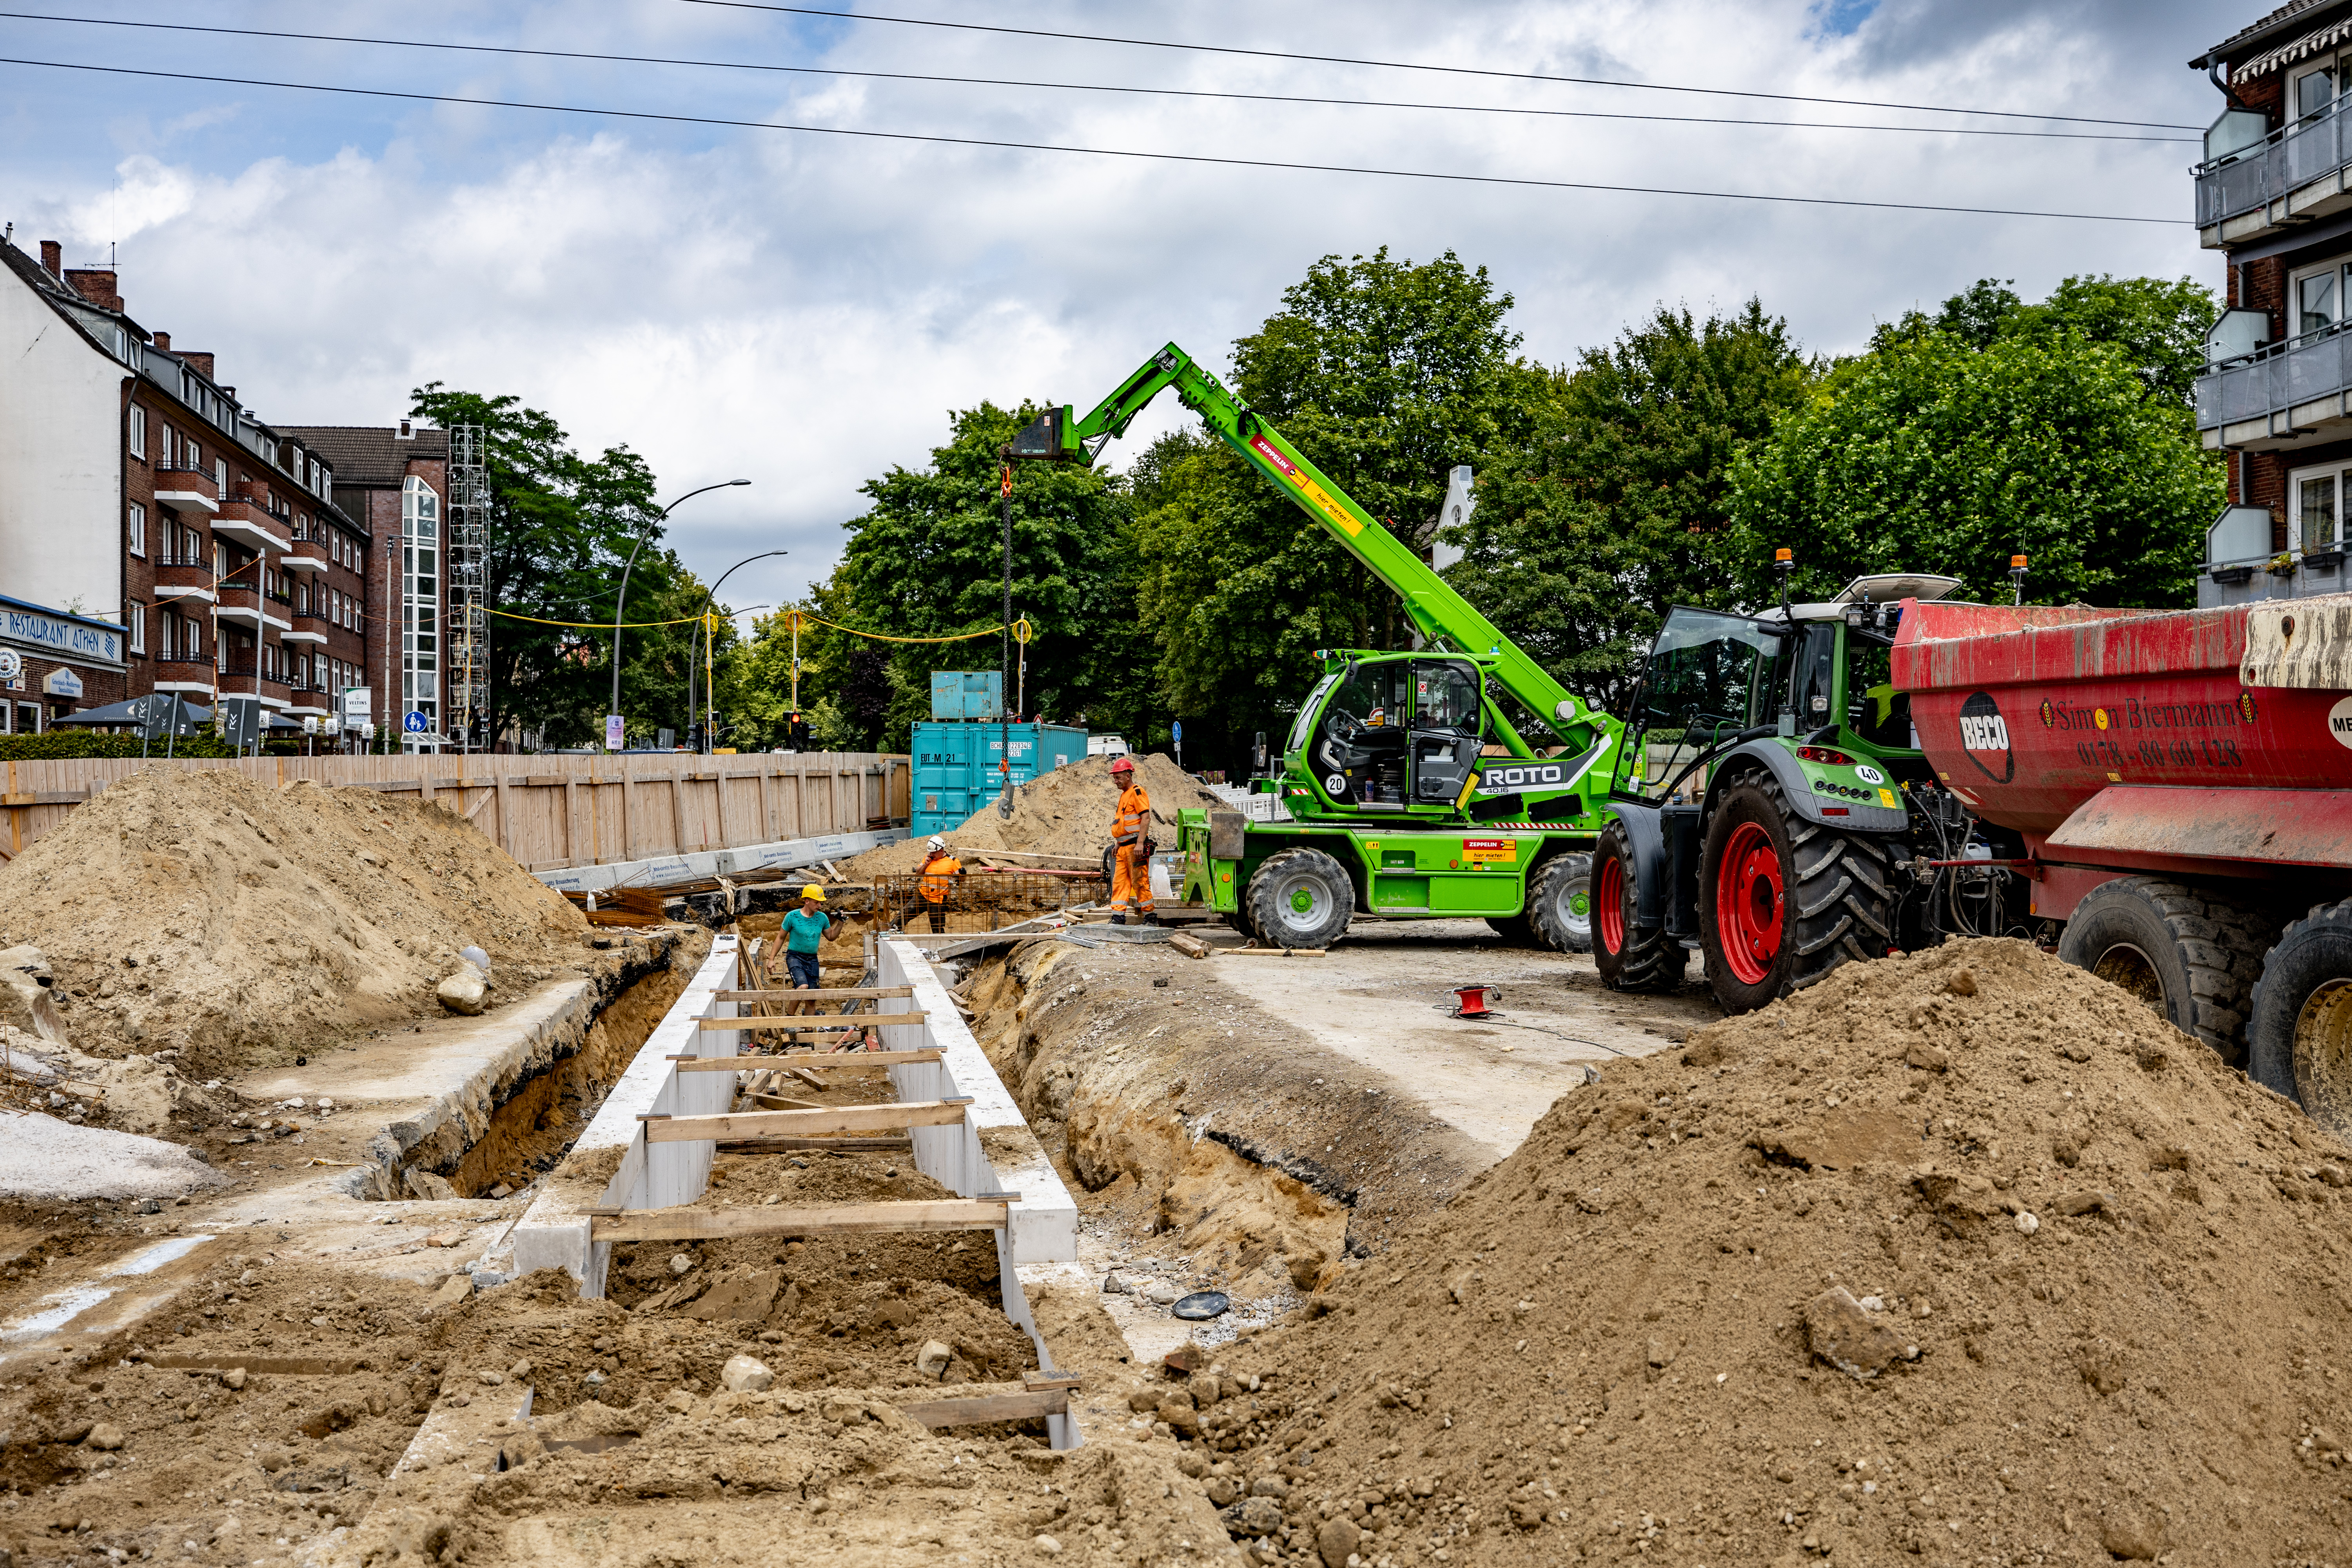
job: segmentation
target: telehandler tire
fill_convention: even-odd
[[[1528,894],[1528,916],[1543,945],[1559,952],[1585,952],[1592,950],[1592,857],[1585,852],[1560,853],[1537,869]]]
[[[1355,905],[1353,886],[1344,868],[1333,857],[1313,848],[1285,849],[1267,858],[1251,878],[1244,903],[1261,942],[1284,948],[1325,948],[1340,940],[1352,918]]]
[[[2197,1036],[2231,1067],[2246,1063],[2247,1018],[2255,985],[2264,971],[2264,955],[2280,937],[2276,921],[2210,894],[2165,879],[2143,876],[2120,878],[2097,887],[2079,902],[2059,940],[2059,957],[2132,993],[2184,1032]],[[2291,1096],[2294,1091],[2282,1084],[2272,1086]]]
[[[1841,831],[1795,816],[1777,778],[1759,773],[1724,788],[1705,828],[1698,883],[1698,913],[1706,976],[1717,1001],[1727,1014],[1746,1013],[1816,982],[1843,962],[1883,957],[1892,946],[1894,839]]]
[[[1605,988],[1639,993],[1668,991],[1683,982],[1688,952],[1661,927],[1644,931],[1636,926],[1636,889],[1638,885],[1633,847],[1622,826],[1612,820],[1604,829],[1592,855],[1592,953]]]

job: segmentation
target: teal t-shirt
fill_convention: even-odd
[[[824,912],[808,913],[795,908],[783,916],[783,926],[788,935],[787,952],[812,954],[819,952],[822,937],[831,924],[831,917]]]

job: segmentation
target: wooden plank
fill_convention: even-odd
[[[949,1427],[1037,1419],[1067,1413],[1068,1391],[1058,1388],[1031,1392],[904,1403],[897,1405],[900,1413],[928,1427]]]
[[[765,1016],[698,1019],[698,1026],[704,1031],[735,1031],[766,1029],[803,1033],[921,1023],[929,1016],[925,1012],[879,1014]]]
[[[735,815],[731,809],[731,775],[723,769],[711,773],[716,797],[716,815],[720,847],[731,847],[738,842],[734,833]]]
[[[749,1097],[758,1105],[766,1110],[818,1110],[825,1108],[815,1103],[767,1093],[754,1093]]]
[[[771,785],[772,766],[763,762],[756,779],[760,833],[758,837],[762,842],[772,838],[775,826],[772,803]]]
[[[1205,960],[1213,951],[1208,944],[1197,938],[1180,931],[1170,938],[1170,944],[1191,959]]]
[[[718,1152],[752,1154],[797,1152],[898,1152],[911,1151],[912,1142],[910,1137],[777,1137],[718,1142]]]
[[[749,1236],[804,1236],[1003,1228],[1010,1206],[1004,1200],[919,1200],[806,1207],[771,1205],[726,1209],[667,1208],[591,1217],[591,1239],[595,1242],[655,1241],[711,1239]]]
[[[745,1055],[731,1057],[709,1057],[675,1056],[667,1058],[682,1072],[757,1069],[778,1069],[803,1072],[812,1068],[878,1068],[940,1061],[944,1053],[937,1047],[918,1050],[828,1053],[800,1052],[783,1055]]]
[[[758,1002],[859,1000],[909,997],[914,994],[911,986],[889,987],[844,987],[838,988],[721,991],[714,994],[714,998],[720,1001]]]
[[[509,778],[503,771],[495,777],[493,791],[497,804],[495,842],[510,856],[515,852],[509,793]]]
[[[720,1113],[709,1115],[652,1118],[642,1121],[647,1142],[677,1142],[776,1134],[807,1135],[826,1132],[894,1132],[908,1127],[954,1125],[963,1122],[968,1101],[961,1100],[897,1102],[814,1110]]]
[[[1285,949],[1277,947],[1257,948],[1222,948],[1215,950],[1221,957],[1254,956],[1293,957],[1325,957],[1327,949]]]

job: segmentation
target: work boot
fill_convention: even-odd
[[[1115,926],[1124,926],[1128,923],[1126,915],[1122,914],[1115,914],[1110,917],[1108,923]]]
[[[1161,924],[1154,912],[1146,912],[1140,918],[1139,924],[1156,927]]]

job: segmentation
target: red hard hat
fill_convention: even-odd
[[[1132,772],[1134,765],[1129,756],[1122,754],[1116,758],[1110,767],[1110,771],[1115,773],[1124,771]]]

